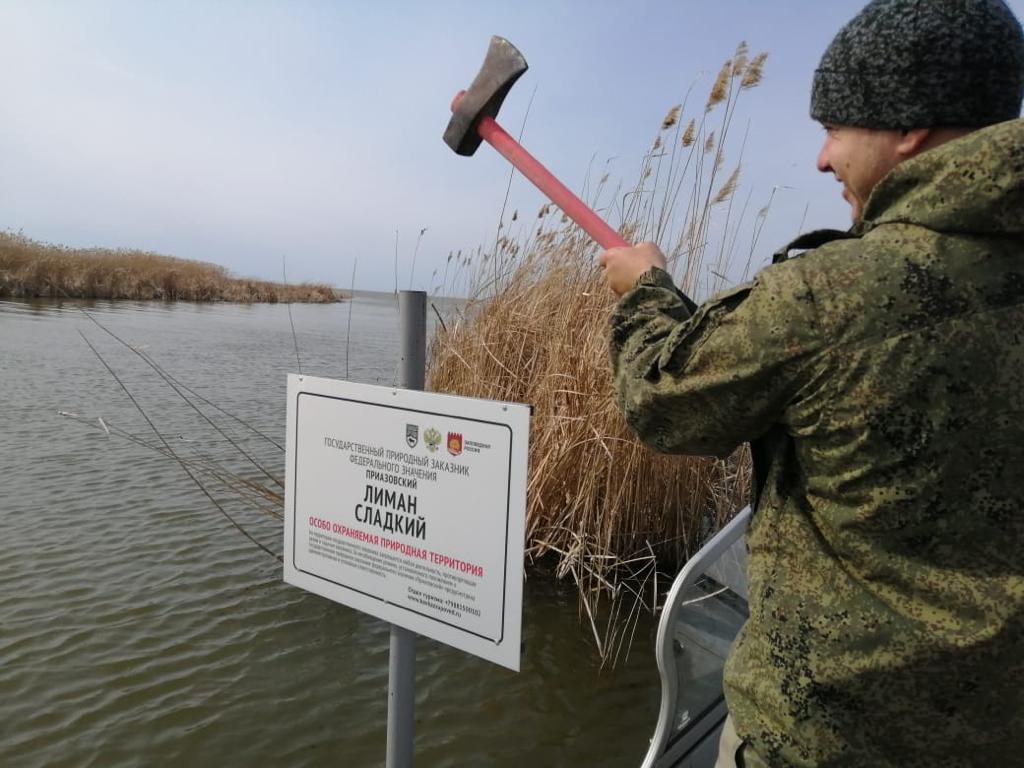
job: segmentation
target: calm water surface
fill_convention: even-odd
[[[83,308],[200,394],[283,443],[286,375],[298,366],[286,307],[270,306],[0,301],[0,479],[0,766],[376,766],[384,763],[389,635],[386,624],[282,583],[280,564],[239,534],[171,459],[105,433],[98,420],[153,440],[149,427],[79,334],[86,334],[178,452],[194,457],[211,456],[252,480],[266,479],[226,446],[147,366],[82,315]],[[599,672],[599,661],[579,622],[573,590],[534,575],[526,581],[523,671],[518,675],[421,638],[417,658],[416,758],[418,766],[626,766],[639,764],[655,721],[658,695],[651,620],[640,623],[632,657],[613,672]],[[395,378],[397,311],[392,298],[366,296],[355,300],[347,355],[348,305],[292,307],[303,373],[390,385]],[[222,493],[228,512],[272,551],[281,552],[281,523]],[[283,451],[248,434],[243,447],[275,474],[283,474]],[[58,414],[76,413],[96,428]]]

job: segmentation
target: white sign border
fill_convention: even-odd
[[[286,451],[291,460],[286,465],[284,580],[289,583],[341,604],[519,672],[524,568],[526,489],[530,406],[322,378],[289,373],[288,389]],[[298,465],[297,434],[299,399],[303,394],[348,402],[505,427],[509,432],[509,460],[505,514],[504,569],[502,579],[502,606],[499,639],[485,636],[442,619],[298,568],[296,564],[296,504]],[[494,420],[495,409],[500,409],[502,420]],[[339,599],[338,592],[343,591],[346,599]]]

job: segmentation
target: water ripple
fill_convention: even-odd
[[[280,439],[284,432],[284,375],[295,363],[286,308],[97,302],[0,302],[0,386],[7,418],[0,436],[0,474],[6,482],[0,505],[0,762],[3,766],[354,766],[381,765],[384,756],[389,627],[376,620],[282,584],[280,565],[240,536],[173,462],[57,415],[64,410],[153,439],[150,429],[77,333],[85,332],[179,449],[224,455],[222,441],[135,357],[83,317],[82,308],[151,355],[181,380]],[[602,673],[578,622],[572,593],[533,577],[527,583],[524,670],[519,676],[421,638],[417,658],[417,763],[424,766],[617,765],[637,763],[653,725],[658,700],[649,621],[639,629],[638,653],[614,675]],[[394,377],[394,307],[392,301],[366,299],[355,307],[351,364],[353,377],[372,382]],[[306,372],[343,377],[346,306],[293,308]],[[273,551],[281,550],[281,523],[237,505],[229,507]],[[269,444],[238,429],[238,438],[280,474],[284,457]]]

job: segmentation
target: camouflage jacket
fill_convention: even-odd
[[[796,245],[814,249],[766,268],[751,282],[719,295],[696,309],[662,270],[652,269],[623,297],[612,318],[611,353],[617,401],[631,427],[649,445],[664,452],[723,455],[750,440],[755,458],[755,511],[748,531],[750,616],[726,663],[726,696],[738,732],[769,765],[894,766],[1024,764],[1024,120],[1014,120],[973,133],[901,164],[877,185],[857,226],[848,233],[818,233]]]

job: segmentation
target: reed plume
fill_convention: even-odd
[[[695,119],[691,119],[685,130],[681,141],[684,148],[688,148],[694,143],[695,139],[696,122]]]
[[[705,108],[705,112],[711,111],[714,107],[727,99],[728,95],[728,87],[733,64],[731,59],[726,61],[722,67],[710,92]]]
[[[748,89],[756,86],[761,82],[763,74],[763,67],[768,56],[767,52],[761,52],[750,63],[747,67],[741,80],[741,88]]]
[[[738,183],[740,171],[740,167],[738,165],[732,172],[713,199],[713,204],[718,204],[726,201],[732,196]]]
[[[677,123],[681,105],[674,105],[666,115],[662,122],[662,130],[666,130],[672,127]]]
[[[746,69],[748,62],[749,47],[746,41],[741,41],[736,50],[732,61],[731,76],[734,78],[743,74]]]

